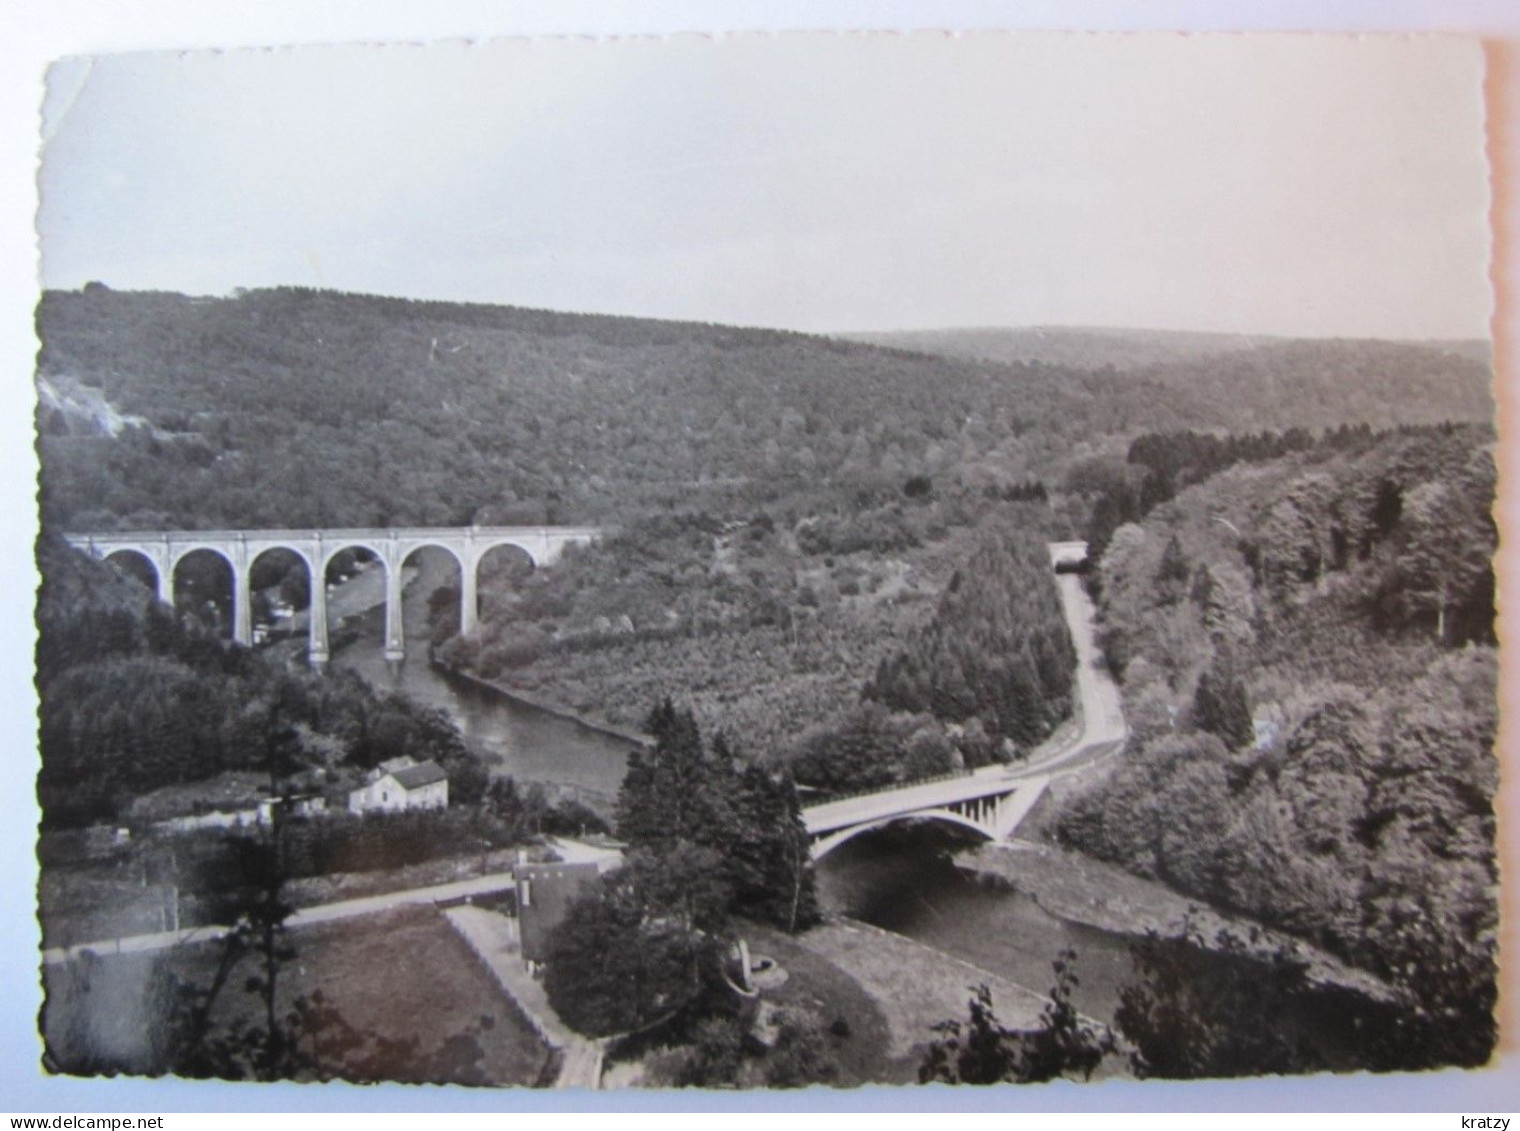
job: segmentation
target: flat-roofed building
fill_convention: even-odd
[[[549,933],[563,921],[571,903],[577,898],[593,891],[602,869],[595,860],[585,862],[519,863],[514,870],[522,958],[531,965],[544,962]]]

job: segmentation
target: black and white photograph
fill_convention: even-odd
[[[1180,1081],[1483,1069],[1499,1049],[1497,458],[1485,45],[1464,36],[793,32],[90,54],[54,62],[40,111],[35,318],[38,1071],[69,1078],[445,1085],[452,1089],[727,1090]]]

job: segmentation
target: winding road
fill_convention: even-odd
[[[1096,761],[1117,749],[1128,736],[1119,690],[1096,644],[1096,610],[1077,573],[1058,573],[1055,578],[1077,657],[1075,702],[1079,725],[1076,731],[1064,738],[1058,737],[1035,751],[1029,760],[1020,766],[1015,777],[1036,773],[1068,772]]]
[[[991,834],[996,840],[1010,835],[1036,803],[1051,779],[1072,773],[1100,761],[1119,750],[1128,734],[1119,691],[1096,645],[1096,610],[1077,573],[1059,572],[1054,576],[1076,655],[1074,720],[1016,765],[994,764],[966,774],[934,781],[909,783],[889,789],[855,795],[806,807],[803,811],[804,826],[815,836],[859,826],[875,824],[996,796],[1007,798],[1006,805],[990,814]],[[1049,547],[1053,564],[1080,559],[1087,553],[1085,543],[1053,543]]]

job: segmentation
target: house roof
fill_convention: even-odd
[[[447,781],[448,776],[445,770],[435,762],[430,760],[419,764],[401,768],[391,772],[390,776],[406,789],[411,790],[442,781]]]

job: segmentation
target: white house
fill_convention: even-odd
[[[353,813],[398,811],[418,809],[445,808],[448,804],[448,779],[445,770],[435,762],[412,763],[410,759],[398,759],[381,765],[369,782],[349,793],[348,809]]]

